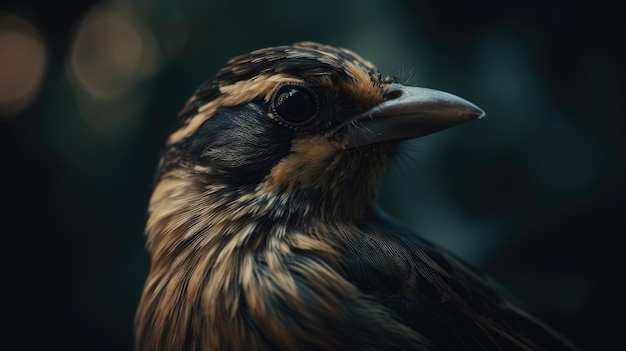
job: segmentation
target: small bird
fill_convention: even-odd
[[[385,168],[398,152],[402,140],[420,137],[486,115],[479,107],[455,95],[431,89],[402,85],[395,79],[382,77],[374,66],[350,50],[305,41],[287,46],[270,47],[231,59],[213,79],[200,86],[182,109],[173,132],[169,135],[158,167],[146,225],[147,247],[151,255],[151,266],[135,319],[136,348],[140,350],[575,350],[571,343],[494,292],[483,275],[443,248],[437,247],[394,221],[376,205],[377,183]]]

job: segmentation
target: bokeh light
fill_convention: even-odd
[[[45,71],[47,58],[46,49],[39,33],[32,25],[19,16],[11,14],[0,14],[0,118],[6,118],[17,114],[29,106],[39,91]]]
[[[135,125],[148,96],[149,88],[141,86],[142,82],[156,74],[160,68],[160,53],[157,39],[141,18],[135,14],[135,10],[129,3],[111,2],[97,3],[80,23],[72,42],[67,63],[67,72],[70,80],[75,83],[77,104],[86,123],[93,131],[101,135],[114,137],[127,131]]]
[[[78,81],[81,87],[95,98],[104,99],[117,97],[122,94],[126,93],[142,80],[154,74],[158,67],[158,52],[156,39],[140,19],[134,16],[130,9],[106,3],[96,6],[86,17],[80,25],[72,45],[70,57],[70,71]]]

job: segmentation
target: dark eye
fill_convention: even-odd
[[[317,114],[319,107],[318,100],[315,94],[309,89],[303,86],[293,85],[286,85],[279,88],[274,95],[272,103],[275,114],[282,120],[290,124],[300,124],[312,118]]]

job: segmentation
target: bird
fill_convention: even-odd
[[[150,267],[134,318],[136,350],[575,350],[577,346],[545,324],[518,307],[494,288],[489,278],[452,253],[418,235],[385,212],[377,203],[378,183],[384,171],[400,152],[404,140],[421,137],[465,122],[481,119],[486,113],[470,101],[444,91],[401,84],[397,78],[383,77],[373,64],[351,50],[312,42],[300,42],[289,45],[268,47],[232,58],[213,78],[200,85],[181,110],[164,145],[156,171],[145,230],[147,251],[150,255]]]

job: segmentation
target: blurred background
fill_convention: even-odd
[[[4,280],[3,349],[16,344],[22,349],[132,350],[132,319],[149,266],[143,232],[152,179],[160,150],[179,110],[198,85],[210,78],[229,58],[258,48],[309,40],[350,48],[375,63],[384,75],[398,76],[402,82],[448,91],[474,102],[488,112],[486,118],[410,142],[381,184],[381,205],[424,236],[449,248],[493,277],[517,302],[586,349],[601,350],[622,342],[624,259],[621,251],[624,201],[624,54],[616,2],[538,1],[508,2],[489,0],[467,2],[366,0],[298,2],[292,1],[164,1],[128,0],[67,2],[3,0],[0,6],[0,125]]]

